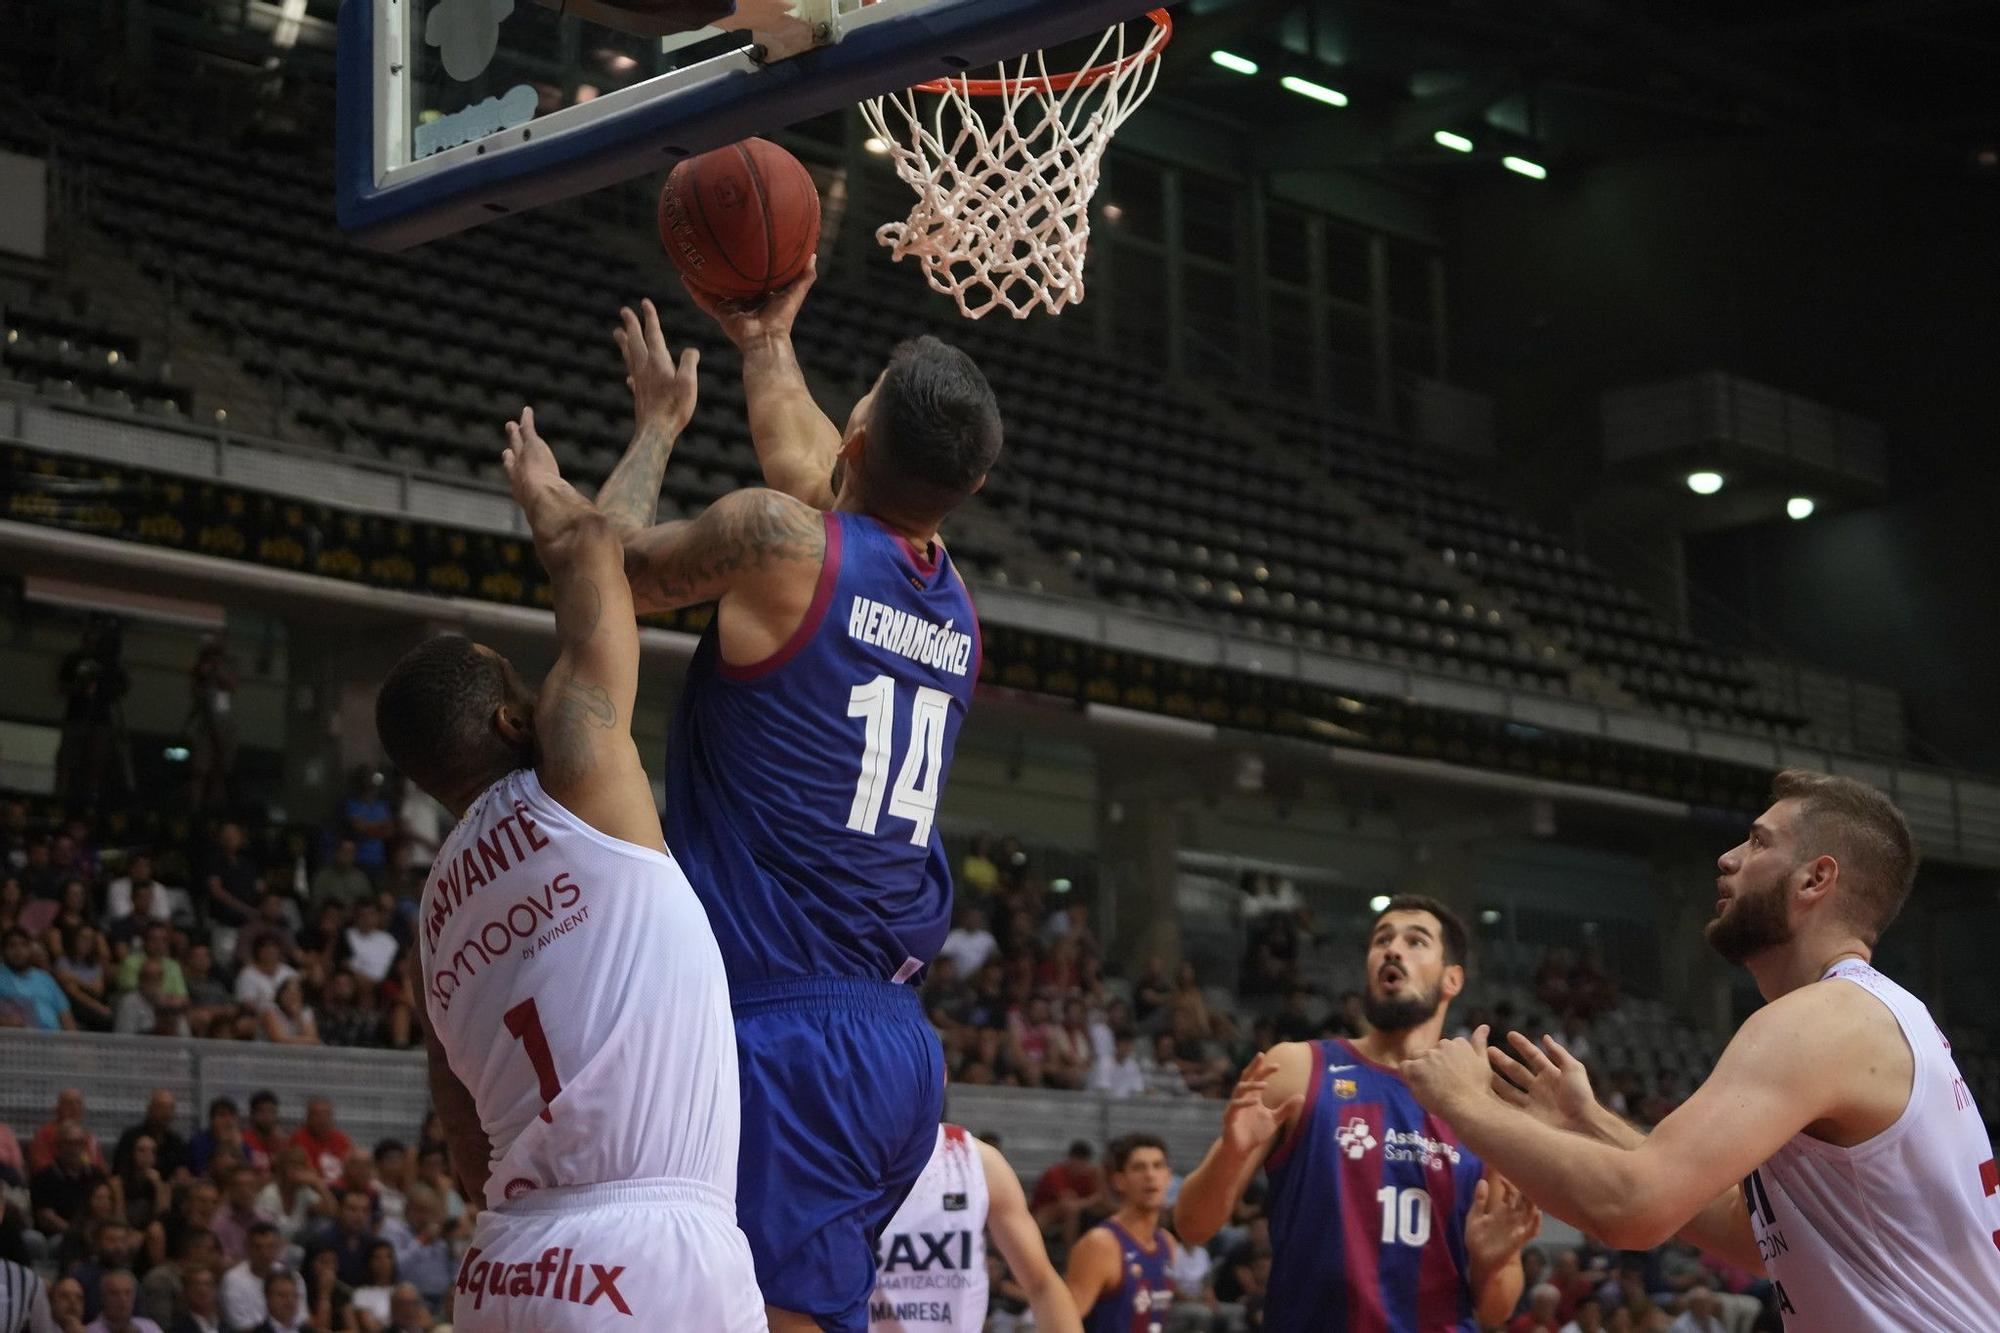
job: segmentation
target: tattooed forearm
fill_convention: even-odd
[[[618,712],[606,688],[579,678],[572,667],[564,678],[548,723],[537,728],[541,749],[540,762],[558,782],[573,782],[589,774],[595,766],[597,751],[596,734],[617,728]]]
[[[701,603],[721,596],[737,576],[822,556],[826,535],[821,515],[801,502],[769,490],[744,490],[722,497],[692,523],[664,525],[626,544],[626,570],[638,599],[649,609],[669,609]]]
[[[602,486],[597,497],[597,508],[622,531],[635,531],[651,523],[656,513],[665,469],[677,439],[677,433],[656,422],[648,421],[639,426],[624,456]]]
[[[589,578],[579,576],[557,583],[556,611],[558,640],[561,647],[568,648],[585,643],[597,631],[602,615],[602,596],[595,582]]]

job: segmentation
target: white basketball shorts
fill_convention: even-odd
[[[726,1195],[699,1181],[659,1180],[535,1190],[481,1215],[459,1271],[452,1305],[454,1325],[461,1333],[650,1333],[654,1330],[686,1330],[690,1333],[763,1333],[767,1324],[750,1251]]]

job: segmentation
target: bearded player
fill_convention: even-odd
[[[1086,1333],[1162,1333],[1175,1297],[1172,1276],[1176,1241],[1161,1223],[1171,1178],[1164,1140],[1139,1132],[1114,1141],[1109,1147],[1109,1182],[1121,1201],[1116,1212],[1080,1237],[1068,1257],[1066,1279]]]
[[[1026,1294],[1036,1329],[1044,1333],[1082,1333],[1070,1292],[1050,1262],[1016,1174],[997,1149],[954,1125],[939,1125],[935,1149],[928,1165],[881,1236],[876,1289],[870,1305],[870,1333],[981,1333],[988,1312],[987,1239],[989,1233],[1014,1280]]]
[[[610,524],[568,485],[526,411],[509,427],[504,467],[552,585],[559,656],[539,690],[531,690],[501,654],[453,634],[430,639],[392,668],[376,700],[377,730],[394,763],[457,818],[420,898],[417,951],[433,1095],[462,1187],[485,1204],[457,1279],[455,1325],[469,1332],[659,1328],[754,1330],[766,1327],[749,1247],[735,1223],[739,1077],[722,959],[699,901],[663,843],[649,783],[629,733],[640,652],[620,542]]]
[[[1252,1061],[1231,1097],[1221,1135],[1183,1185],[1174,1211],[1180,1234],[1190,1244],[1206,1243],[1225,1222],[1260,1166],[1269,1178],[1268,1209],[1273,1255],[1264,1326],[1273,1333],[1471,1333],[1509,1318],[1523,1288],[1520,1250],[1540,1228],[1538,1210],[1463,1145],[1450,1118],[1426,1114],[1397,1071],[1402,1060],[1439,1044],[1449,1004],[1465,987],[1466,930],[1456,913],[1431,898],[1404,894],[1393,899],[1376,918],[1368,946],[1364,1011],[1372,1030],[1362,1038],[1279,1044]]]
[[[753,440],[771,486],[724,495],[696,520],[648,527],[677,427],[657,405],[694,399],[692,353],[675,364],[649,304],[619,331],[639,420],[633,443],[597,499],[625,528],[627,564],[640,612],[716,602],[716,613],[690,664],[668,740],[666,837],[701,894],[728,969],[742,1075],[744,1136],[737,1199],[775,1329],[865,1330],[875,1278],[876,1238],[930,1158],[943,1108],[943,1053],[911,983],[935,954],[948,930],[951,878],[934,819],[980,668],[974,607],[937,529],[984,481],[1002,446],[994,394],[970,357],[931,337],[901,344],[840,431],[790,387],[745,372]],[[777,339],[805,293],[803,282],[755,315],[725,315],[733,337]]]
[[[1852,779],[1792,769],[1776,777],[1771,805],[1718,861],[1715,912],[1704,933],[1718,954],[1750,971],[1767,1003],[1742,1026],[1700,1088],[1647,1136],[1606,1113],[1591,1098],[1583,1069],[1551,1040],[1542,1051],[1514,1033],[1519,1060],[1485,1048],[1485,1029],[1426,1053],[1404,1067],[1418,1097],[1551,1212],[1619,1249],[1649,1249],[1676,1233],[1740,1267],[1769,1275],[1787,1329],[1831,1333],[1916,1329],[1980,1333],[2000,1328],[2000,1177],[1982,1118],[1927,1007],[1869,964],[1873,949],[1911,892],[1918,854],[1904,817],[1884,794]]]

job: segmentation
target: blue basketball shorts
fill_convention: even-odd
[[[876,1282],[876,1241],[928,1163],[943,1110],[944,1074],[942,1050],[914,988],[871,979],[821,977],[754,984],[732,989],[743,1109],[737,1197],[738,1224],[747,1237],[766,1304],[814,1318],[827,1333],[867,1333],[869,1300]]]

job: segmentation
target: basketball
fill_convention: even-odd
[[[685,160],[673,169],[659,196],[658,223],[663,246],[687,282],[713,297],[748,302],[760,301],[802,276],[817,247],[820,229],[820,201],[817,187],[805,165],[787,150],[763,138],[753,138]]]

